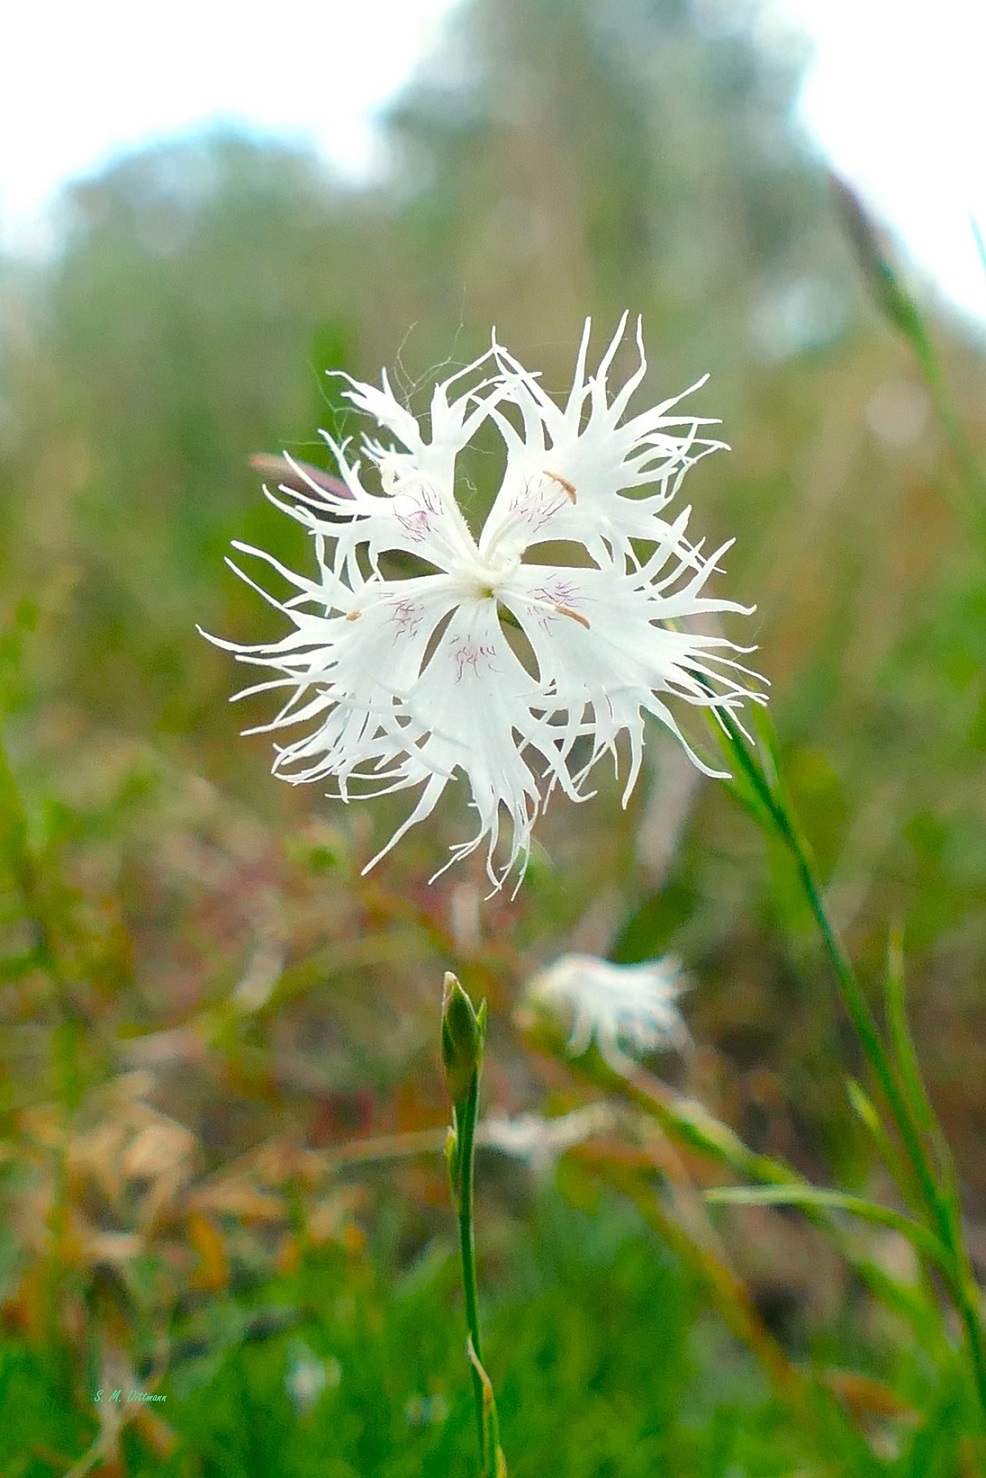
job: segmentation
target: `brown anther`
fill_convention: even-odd
[[[576,621],[587,629],[590,629],[590,624],[587,618],[580,613],[569,607],[560,604],[555,606],[555,610],[559,613],[569,617]]]
[[[565,477],[548,469],[545,469],[544,475],[558,483],[562,487],[573,504],[577,502],[577,495],[575,486]]]
[[[345,619],[350,622],[357,620],[362,616],[362,611],[358,609],[354,609],[346,614]]]

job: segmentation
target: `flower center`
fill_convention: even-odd
[[[482,599],[497,599],[500,590],[509,580],[521,563],[520,557],[512,551],[508,550],[497,551],[494,547],[483,556],[471,562],[472,567],[468,571],[467,577],[473,585],[473,594]]]

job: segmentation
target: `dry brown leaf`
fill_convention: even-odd
[[[204,1291],[222,1291],[228,1286],[229,1269],[224,1240],[212,1221],[198,1211],[192,1211],[187,1218],[188,1235],[192,1246],[199,1255],[200,1262],[192,1278],[193,1286]]]

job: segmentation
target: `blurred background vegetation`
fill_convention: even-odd
[[[384,365],[420,411],[433,373],[482,353],[491,331],[563,394],[587,313],[602,346],[624,308],[644,314],[652,401],[713,375],[689,404],[721,419],[732,450],[705,461],[687,479],[696,529],[716,541],[735,535],[728,593],[758,606],[739,638],[757,641],[797,806],[817,854],[835,919],[868,981],[879,980],[890,923],[902,922],[921,1058],[960,1162],[973,1249],[986,1258],[983,966],[986,962],[986,584],[979,490],[950,447],[911,349],[877,311],[822,168],[798,138],[791,112],[804,56],[682,0],[471,0],[455,17],[440,55],[394,105],[385,126],[395,166],[383,185],[342,187],[313,156],[228,132],[161,143],[70,189],[53,258],[0,263],[0,691],[9,768],[0,773],[0,1082],[4,1223],[0,1246],[0,1469],[6,1474],[467,1474],[475,1471],[451,1222],[439,1149],[446,1115],[436,1048],[442,971],[452,967],[493,1012],[486,1104],[496,1115],[572,1110],[596,1092],[519,1042],[510,1012],[532,970],[573,947],[631,962],[674,951],[688,967],[693,1058],[656,1065],[760,1148],[787,1157],[813,1178],[869,1185],[878,1174],[845,1099],[847,1046],[817,939],[784,867],[716,784],[699,781],[672,742],[655,735],[645,782],[622,813],[614,783],[577,814],[557,803],[520,896],[486,901],[479,867],[424,885],[461,825],[453,805],[363,880],[358,870],[394,822],[387,803],[349,809],[269,779],[269,740],[235,738],[269,708],[228,709],[239,674],[193,628],[259,642],[278,622],[221,564],[231,537],[256,542],[303,567],[305,538],[263,502],[250,455],[285,450],[328,466],[316,427],[359,433],[327,368],[375,380]],[[538,1176],[490,1149],[481,1156],[479,1226],[489,1345],[511,1473],[583,1475],[963,1472],[945,1405],[930,1409],[920,1363],[811,1230],[781,1211],[717,1216],[719,1249],[787,1358],[855,1375],[848,1406],[863,1444],[806,1426],[715,1311],[690,1259],[577,1154]],[[981,346],[953,319],[929,320],[956,416],[974,449],[986,439]],[[117,1387],[168,1395],[140,1408],[93,1399]]]

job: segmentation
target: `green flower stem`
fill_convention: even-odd
[[[817,922],[838,979],[842,995],[864,1049],[876,1073],[940,1239],[952,1256],[953,1268],[948,1281],[951,1294],[964,1325],[972,1358],[978,1396],[986,1420],[986,1352],[979,1297],[959,1222],[940,1192],[917,1127],[896,1080],[881,1041],[876,1021],[857,978],[836,939],[822,903],[810,865],[795,833],[789,842],[796,858],[802,885]]]
[[[446,1155],[452,1197],[458,1220],[468,1338],[467,1345],[476,1410],[483,1478],[506,1478],[506,1467],[499,1444],[498,1420],[492,1385],[482,1363],[473,1220],[475,1143],[480,1081],[484,1051],[487,1011],[485,1000],[477,1011],[455,975],[447,972],[444,979],[441,1029],[441,1050],[446,1083],[452,1104],[452,1124],[446,1140]]]
[[[949,1291],[967,1334],[979,1400],[986,1419],[986,1349],[977,1288],[962,1233],[960,1218],[939,1186],[923,1142],[923,1137],[885,1051],[877,1021],[859,981],[834,932],[823,903],[807,849],[783,795],[778,776],[770,777],[751,751],[730,713],[721,716],[731,740],[731,752],[737,757],[750,784],[793,857],[804,894],[814,916],[833,967],[842,998],[869,1063],[877,1077],[926,1208],[940,1240],[950,1256],[951,1266],[946,1275]]]
[[[456,1111],[457,1151],[457,1172],[455,1188],[467,1328],[477,1360],[482,1363],[482,1351],[478,1307],[473,1216],[475,1129],[478,1109],[479,1075],[477,1071],[472,1074],[468,1094]],[[483,1384],[475,1364],[470,1362],[481,1451],[485,1444]]]
[[[948,395],[941,364],[917,302],[904,283],[867,212],[850,188],[836,179],[836,198],[845,226],[881,311],[909,344],[917,362],[935,412],[947,438],[964,484],[966,497],[962,512],[971,517],[982,543],[986,544],[986,476]],[[927,1159],[911,1106],[899,1093],[884,1057],[878,1034],[871,1045],[863,1031],[876,1028],[871,1015],[867,1024],[850,1007],[858,1033],[879,1077],[927,1205],[934,1218],[942,1241],[953,1255],[957,1287],[954,1296],[967,1333],[975,1367],[979,1397],[986,1415],[986,1357],[979,1294],[963,1239],[958,1199],[951,1182],[951,1159],[946,1147],[941,1178],[949,1183],[943,1196]],[[802,848],[794,847],[802,881],[834,964],[847,1005],[852,995],[863,996],[832,935]],[[975,221],[972,226],[982,261],[986,268],[986,248]],[[929,1137],[938,1145],[944,1140],[933,1114]]]
[[[881,1085],[926,1204],[938,1215],[939,1199],[935,1181],[917,1130],[883,1048],[877,1021],[855,973],[837,940],[823,904],[806,848],[785,802],[754,757],[731,716],[726,713],[724,720],[732,741],[732,751],[739,759],[746,776],[768,812],[777,832],[793,856],[802,887],[830,958],[841,994],[864,1051]]]

